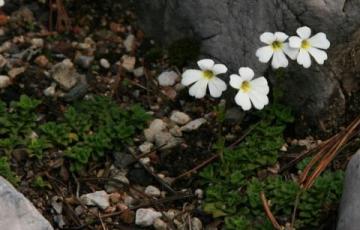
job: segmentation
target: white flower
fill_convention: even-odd
[[[234,88],[239,90],[235,98],[235,102],[242,107],[243,110],[251,110],[251,102],[255,108],[260,110],[264,108],[264,106],[268,104],[269,100],[267,96],[269,92],[269,88],[267,80],[263,77],[255,78],[257,79],[252,80],[254,76],[254,73],[252,69],[247,67],[243,67],[239,69],[240,76],[233,73],[230,77],[230,85]]]
[[[0,0],[0,7],[4,6],[5,3],[4,0]]]
[[[330,42],[327,38],[325,33],[320,32],[311,37],[311,29],[305,26],[297,29],[296,33],[300,36],[293,36],[289,38],[289,43],[290,47],[298,49],[299,51],[297,58],[298,64],[302,65],[306,68],[309,68],[311,65],[310,53],[318,64],[323,64],[326,59],[327,61],[327,53],[321,49],[327,50],[330,46]]]
[[[201,70],[193,70],[195,69],[186,70],[182,75],[182,79],[181,83],[186,86],[192,85],[189,90],[189,94],[197,98],[203,98],[205,95],[207,90],[207,86],[209,87],[210,95],[217,98],[221,96],[222,92],[226,90],[227,86],[225,82],[216,76],[220,74],[223,74],[227,72],[227,67],[222,64],[215,64],[213,60],[209,59],[204,59],[197,62],[197,63]]]
[[[289,36],[282,32],[269,33],[271,32],[264,32],[260,37],[260,41],[268,45],[260,48],[256,51],[256,55],[259,59],[260,62],[267,63],[272,57],[272,67],[276,69],[282,67],[288,67],[288,61],[285,54],[291,58],[291,59],[295,60],[298,51],[296,49],[290,48],[289,44],[286,41]]]

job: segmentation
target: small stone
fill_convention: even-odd
[[[36,58],[34,61],[34,63],[41,67],[46,67],[49,63],[49,61],[45,55],[41,55],[37,57]]]
[[[158,212],[151,208],[141,208],[136,211],[135,224],[143,227],[147,227],[153,225],[155,219],[159,218],[163,215],[159,212]]]
[[[91,65],[91,64],[94,59],[94,58],[95,57],[91,56],[80,55],[76,57],[75,62],[80,66],[85,69],[88,69]]]
[[[135,203],[135,199],[132,197],[128,195],[126,195],[123,200],[125,205],[128,207],[132,207]]]
[[[8,51],[11,47],[12,43],[11,45],[11,42],[7,41],[3,43],[2,44],[0,47],[0,53],[2,53]]]
[[[190,116],[185,113],[178,111],[173,111],[170,117],[170,121],[171,120],[177,124],[180,125],[184,125],[190,121],[191,120]]]
[[[196,195],[198,199],[203,199],[204,195],[204,191],[201,189],[196,189],[195,192],[195,197]]]
[[[101,67],[106,68],[104,69],[109,69],[111,65],[110,64],[108,60],[103,58],[101,60],[100,58],[100,63]]]
[[[92,206],[97,206],[102,209],[104,210],[108,207],[110,206],[109,197],[109,196],[103,189],[102,191],[98,191],[93,193],[85,194],[80,197],[81,201],[84,202],[85,205]]]
[[[167,132],[162,131],[155,134],[155,143],[157,147],[161,147],[161,149],[168,149],[173,148],[179,145],[182,141],[182,139],[180,138],[175,137],[168,132]]]
[[[76,215],[79,216],[84,213],[84,208],[80,205],[78,206],[74,209]]]
[[[182,132],[179,126],[176,125],[174,126],[173,127],[169,129],[169,131],[171,134],[172,135],[175,137],[182,137]]]
[[[44,40],[41,38],[33,38],[31,41],[32,46],[35,48],[43,48],[44,46]]]
[[[172,220],[178,215],[179,211],[174,209],[170,209],[164,213],[165,216],[171,220]]]
[[[186,124],[186,125],[181,127],[181,131],[187,132],[195,130],[197,130],[199,127],[207,122],[207,120],[203,118],[199,118],[197,119],[196,119]]]
[[[52,196],[51,203],[51,204],[53,208],[57,214],[61,214],[63,209],[63,203],[62,198],[58,196],[54,196],[53,198]]]
[[[202,230],[203,228],[203,227],[202,223],[200,219],[196,217],[193,217],[191,220],[191,229],[194,230]]]
[[[153,226],[156,230],[167,230],[168,228],[167,223],[162,220],[163,219],[158,218],[156,219],[155,220]]]
[[[133,70],[133,72],[134,76],[139,77],[143,76],[144,74],[144,67],[140,66],[142,67],[139,67]]]
[[[7,66],[8,61],[7,60],[4,56],[0,55],[0,68],[3,68],[6,64]]]
[[[145,165],[149,165],[151,161],[149,157],[143,157],[145,158],[141,158],[140,161],[141,163]]]
[[[52,83],[49,87],[44,90],[43,92],[45,96],[51,97],[55,96],[56,92],[56,83]]]
[[[163,120],[159,119],[156,119],[152,121],[148,129],[145,129],[144,132],[145,137],[148,142],[154,142],[155,138],[155,135],[160,132],[166,129],[167,125],[166,124]]]
[[[111,193],[109,196],[109,198],[111,202],[111,203],[116,204],[119,202],[120,202],[121,198],[122,198],[121,194],[120,194],[116,192],[115,193]]]
[[[147,186],[145,190],[145,194],[150,195],[148,196],[159,197],[161,193],[161,192],[157,187],[150,185],[148,186]]]
[[[60,229],[63,229],[66,224],[64,219],[63,215],[55,215],[53,218],[55,223],[57,224]]]
[[[66,60],[53,66],[50,72],[51,77],[57,82],[59,83],[60,87],[67,91],[71,89],[77,84],[81,77],[81,75],[77,73],[72,64],[71,61],[66,59]]]
[[[11,81],[9,77],[4,75],[0,75],[0,89],[1,89],[5,88],[11,84]]]
[[[121,171],[119,172],[114,176],[111,178],[121,181],[123,183],[128,185],[130,183],[127,177],[126,178],[126,174],[128,173]]]
[[[26,67],[19,67],[17,68],[13,68],[8,72],[8,76],[12,79],[17,78],[15,77],[25,72],[26,71]]]
[[[135,41],[135,36],[133,34],[129,34],[126,39],[125,38],[124,45],[125,47],[127,52],[129,52],[133,50]]]
[[[140,149],[141,153],[147,153],[151,152],[152,149],[154,145],[152,144],[154,143],[149,142],[145,142],[139,146],[139,151]]]
[[[175,85],[175,84],[179,78],[179,75],[174,71],[166,71],[162,73],[158,76],[158,81],[160,86],[171,86]]]
[[[130,208],[126,205],[122,203],[117,204],[116,206],[119,211],[123,211],[128,209]]]
[[[132,56],[124,55],[121,60],[121,64],[123,68],[124,68],[128,71],[130,72],[134,70],[134,67],[136,62],[136,58]]]

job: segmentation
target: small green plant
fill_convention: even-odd
[[[40,176],[36,176],[32,182],[32,184],[31,185],[36,188],[44,189],[45,188],[50,188],[51,190],[51,185]]]
[[[274,229],[265,215],[259,194],[263,190],[271,203],[271,209],[277,218],[285,222],[290,222],[295,200],[300,188],[297,183],[280,175],[266,177],[265,179],[258,179],[257,173],[276,163],[279,157],[279,150],[284,142],[283,133],[287,124],[293,121],[293,116],[288,108],[275,103],[256,115],[261,119],[241,144],[234,149],[224,148],[223,159],[205,168],[200,175],[206,183],[206,199],[203,207],[206,212],[212,214],[214,218],[225,217],[225,229],[243,230],[260,229]],[[313,188],[303,193],[300,199],[295,225],[296,229],[318,229],[319,225],[331,207],[337,204],[340,197],[342,187],[343,171],[333,172],[329,171],[318,178]]]
[[[5,156],[1,157],[0,158],[0,176],[2,176],[6,179],[11,183],[14,185],[16,185],[19,181],[19,179],[13,171],[11,170],[9,162],[7,157]]]
[[[4,152],[5,156],[10,156],[12,151],[19,147],[26,149],[30,157],[34,157],[41,160],[50,149],[56,149],[64,152],[70,163],[70,167],[72,171],[78,171],[84,168],[91,159],[98,159],[111,150],[120,150],[126,145],[132,143],[132,138],[138,130],[141,130],[150,117],[140,105],[133,105],[126,109],[121,108],[114,102],[110,99],[105,97],[97,97],[87,100],[80,101],[68,107],[63,115],[52,121],[45,122],[38,119],[38,115],[35,109],[42,103],[38,100],[22,95],[19,101],[14,101],[8,106],[4,103],[0,101],[0,134],[2,138],[0,140],[0,151]],[[0,173],[6,177],[13,180],[10,168],[7,163],[7,158],[2,158]]]

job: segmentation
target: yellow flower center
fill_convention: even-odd
[[[279,41],[274,41],[271,45],[272,49],[275,51],[281,49],[282,49],[283,45],[283,43]]]
[[[249,81],[243,81],[240,87],[241,90],[245,93],[249,92],[251,90],[251,86]]]
[[[214,71],[209,70],[205,70],[204,72],[203,70],[203,77],[207,79],[211,79],[216,75],[212,72]]]
[[[301,44],[301,48],[303,49],[307,49],[310,48],[310,44],[308,40],[303,40]]]

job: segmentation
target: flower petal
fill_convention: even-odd
[[[326,52],[317,48],[311,47],[308,50],[308,51],[314,58],[317,63],[322,65],[323,63],[324,65],[324,61],[327,60],[328,57]]]
[[[275,35],[272,33],[268,32],[264,32],[264,33],[260,35],[260,41],[266,44],[270,44],[269,45],[275,41],[276,39]]]
[[[198,81],[195,84],[190,87],[189,92],[190,95],[195,97],[196,98],[203,98],[206,94],[207,87],[208,83],[208,80],[206,79],[202,79]]]
[[[284,51],[275,51],[272,60],[272,67],[275,69],[282,67],[287,67],[288,65],[288,61],[284,53],[282,52]]]
[[[265,77],[259,77],[251,81],[251,89],[259,92],[265,95],[267,95],[269,92],[269,88],[268,83]]]
[[[296,32],[297,32],[297,33],[300,37],[300,38],[304,39],[308,39],[311,35],[311,29],[309,27],[305,26],[298,28]]]
[[[219,78],[216,77],[209,81],[209,88],[210,94],[211,96],[216,98],[221,96],[222,92],[226,90],[227,88],[227,86],[225,82]]]
[[[269,100],[267,96],[255,90],[251,90],[249,93],[249,97],[252,103],[256,109],[260,110],[264,108],[264,106],[268,104],[269,102]]]
[[[198,70],[188,69],[190,70],[186,70],[182,75],[182,79],[181,84],[187,86],[194,83],[194,82],[198,81],[202,78],[203,74],[203,72],[199,70]]]
[[[273,50],[271,47],[272,46],[266,46],[259,48],[256,52],[256,56],[258,57],[260,62],[265,63],[269,62],[269,60],[270,60],[272,56],[274,51]]]
[[[296,36],[293,36],[289,38],[289,46],[292,48],[300,48],[302,43],[302,39],[301,38]]]
[[[298,54],[299,50],[298,48],[291,48],[289,44],[290,43],[284,43],[284,47],[283,50],[284,52],[290,59],[295,60]]]
[[[282,32],[275,32],[275,36],[277,41],[284,42],[289,36],[286,34]]]
[[[227,68],[225,65],[221,64],[215,64],[212,69],[212,70],[215,75],[222,74],[226,73],[228,69]]]
[[[251,108],[251,104],[250,100],[249,95],[240,91],[239,91],[235,97],[235,101],[238,105],[242,107],[242,109],[246,111],[246,110],[250,110]]]
[[[248,80],[248,81],[252,79],[254,76],[254,72],[251,68],[247,67],[242,67],[239,69],[239,73],[242,79],[244,80]]]
[[[239,75],[233,74],[231,75],[230,76],[230,83],[229,81],[230,86],[231,86],[236,89],[240,89],[240,88],[242,84],[243,80]]]
[[[311,59],[309,53],[305,50],[304,49],[300,49],[297,59],[298,64],[302,65],[306,68],[309,68],[311,65]]]
[[[201,59],[203,60],[199,60],[197,63],[201,70],[210,70],[212,69],[214,65],[214,61],[210,59]]]
[[[311,46],[318,48],[324,49],[328,49],[330,46],[330,42],[327,38],[325,33],[320,32],[315,35],[308,40],[310,42]]]

